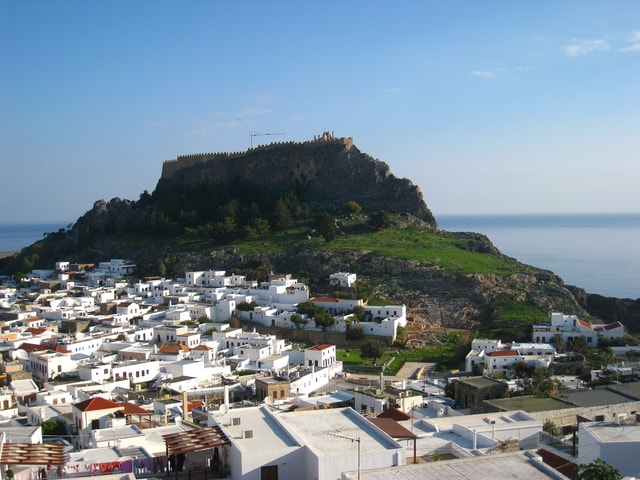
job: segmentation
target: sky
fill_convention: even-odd
[[[276,141],[306,141],[325,131],[352,138],[358,149],[388,164],[393,174],[416,183],[436,218],[441,214],[639,212],[640,203],[640,2],[633,0],[583,0],[335,1],[311,2],[289,1],[37,1],[20,2],[0,0],[0,223],[76,220],[99,199],[124,198],[136,200],[144,190],[154,191],[164,161],[182,154],[247,150],[251,132],[282,134],[253,136],[253,146]]]

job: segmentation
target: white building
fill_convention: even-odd
[[[565,344],[568,341],[583,337],[589,346],[596,347],[599,338],[604,338],[609,339],[616,338],[620,338],[624,336],[624,326],[619,322],[614,322],[610,324],[605,324],[593,325],[583,320],[578,319],[576,315],[567,315],[557,312],[551,313],[551,324],[533,325],[532,340],[537,343],[547,343],[552,342],[554,337],[559,336]]]
[[[328,344],[321,344],[309,348],[305,350],[305,362],[306,366],[313,366],[322,368],[330,366],[336,362],[336,346]]]
[[[580,422],[579,429],[578,463],[583,464],[589,464],[599,458],[608,464],[618,469],[623,476],[637,477],[640,472],[640,463],[638,459],[638,453],[640,449],[640,427],[631,419],[625,418],[627,415],[619,415],[618,422],[611,423],[597,422]]]
[[[42,386],[47,381],[59,376],[63,373],[73,372],[77,371],[77,363],[72,357],[71,353],[57,350],[44,350],[40,351],[33,351],[29,353],[29,368],[33,375],[34,380]]]
[[[339,272],[330,275],[329,280],[330,285],[337,287],[347,288],[354,285],[357,277],[355,273]]]
[[[78,373],[81,380],[92,381],[98,383],[102,383],[106,381],[113,381],[128,380],[130,383],[137,384],[145,382],[150,382],[158,377],[160,369],[159,361],[155,360],[142,361],[134,360],[132,361],[116,361],[104,363],[100,362],[93,362],[82,364],[78,366]]]
[[[406,449],[351,408],[326,409],[278,414],[267,406],[229,410],[225,413],[211,414],[210,423],[219,425],[232,444],[224,447],[223,458],[228,458],[232,479],[248,480],[266,478],[262,475],[273,475],[268,478],[293,479],[339,479],[342,472],[396,466],[406,464]]]

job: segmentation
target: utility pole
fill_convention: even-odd
[[[282,135],[283,135],[287,134],[283,132],[269,133],[264,133],[252,132],[250,129],[249,134],[250,141],[249,150],[252,150],[253,146],[252,147],[253,141],[253,137],[258,136]]]

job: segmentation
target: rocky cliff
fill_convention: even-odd
[[[384,210],[395,213],[408,213],[421,219],[433,228],[437,228],[436,219],[425,203],[420,189],[409,180],[395,177],[387,164],[360,151],[349,138],[334,138],[326,133],[323,138],[313,141],[274,144],[239,153],[207,154],[188,155],[164,163],[161,181],[172,182],[196,186],[204,180],[214,183],[228,184],[237,178],[283,194],[294,190],[312,211],[315,207],[324,208],[331,205],[338,208],[347,201],[355,201],[368,211]]]

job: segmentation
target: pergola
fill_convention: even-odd
[[[0,447],[0,464],[5,465],[50,465],[61,466],[66,463],[66,457],[63,445],[56,443],[26,444],[27,443],[3,443]]]
[[[199,427],[172,434],[162,435],[165,442],[167,458],[174,458],[176,480],[178,478],[177,459],[178,455],[204,450],[231,444],[231,442],[223,432],[219,426],[211,427]]]
[[[417,459],[416,454],[416,443],[417,435],[406,429],[396,421],[390,418],[382,418],[378,417],[376,418],[369,418],[368,420],[393,438],[413,440],[413,463],[416,463]]]

